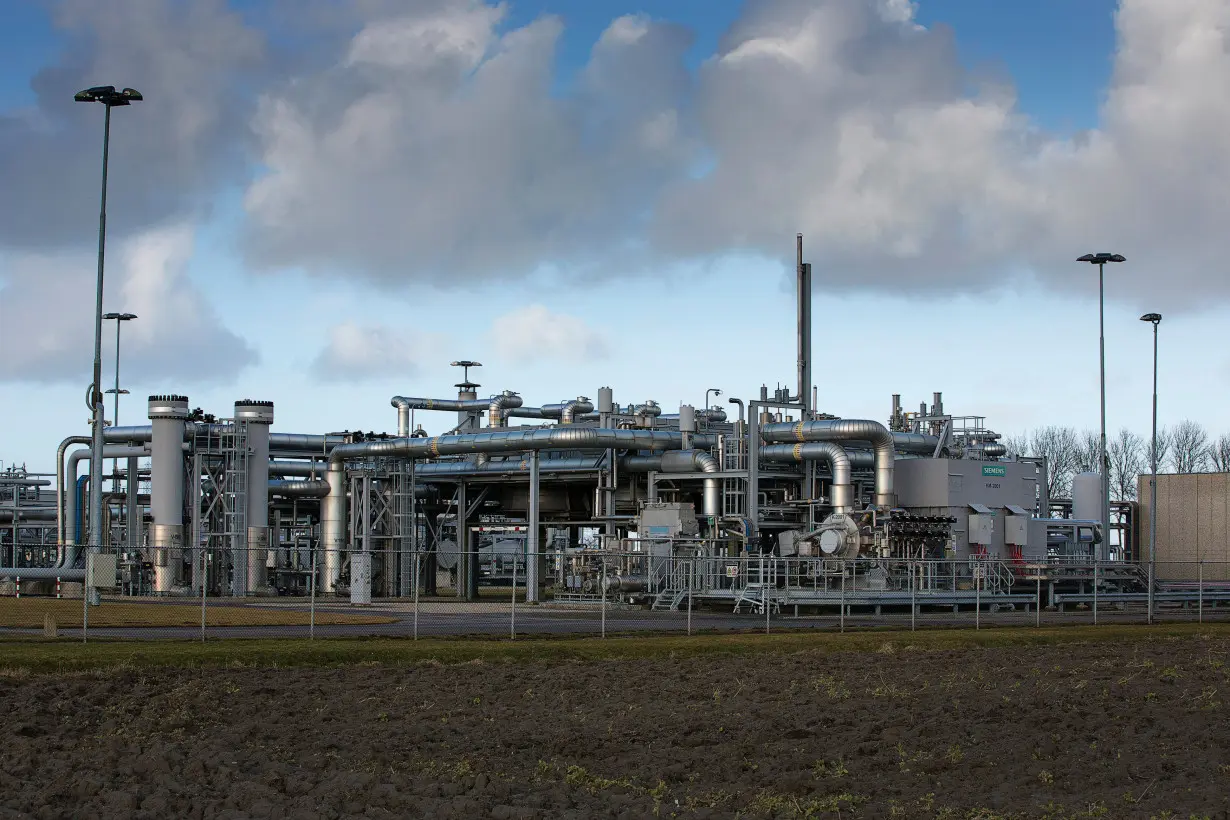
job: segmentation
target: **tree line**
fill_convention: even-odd
[[[1082,472],[1098,472],[1100,444],[1098,431],[1089,430],[1078,431],[1073,427],[1047,426],[1006,438],[1004,443],[1011,454],[1022,456],[1045,457],[1047,461],[1048,481],[1051,497],[1070,496],[1073,476]],[[1214,439],[1203,425],[1191,420],[1184,420],[1173,427],[1159,428],[1157,442],[1158,473],[1230,472],[1230,434]],[[1112,435],[1108,434],[1107,453],[1112,498],[1119,500],[1135,500],[1137,496],[1137,476],[1150,472],[1150,439],[1125,428]]]

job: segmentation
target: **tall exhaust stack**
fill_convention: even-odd
[[[148,400],[148,416],[151,421],[151,495],[150,504],[153,521],[150,530],[150,541],[154,555],[154,590],[156,594],[171,594],[181,583],[183,536],[184,475],[183,443],[189,410],[187,397],[178,395],[151,395]]]
[[[245,399],[234,404],[234,419],[247,423],[247,504],[246,515],[247,527],[246,584],[236,585],[235,594],[263,594],[269,592],[267,567],[270,533],[268,519],[269,442],[270,428],[274,420],[274,402]]]
[[[803,262],[803,237],[800,232],[796,237],[797,272],[797,310],[798,328],[797,332],[798,350],[797,362],[798,372],[798,398],[804,409],[803,416],[804,420],[809,419],[814,408],[812,406],[812,303],[811,264]]]

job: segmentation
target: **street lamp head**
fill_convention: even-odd
[[[451,366],[467,368],[481,366],[481,362],[466,360],[451,361]]]
[[[1162,315],[1159,313],[1148,313],[1140,317],[1140,321],[1149,322],[1155,325],[1159,324],[1162,319]]]
[[[108,390],[104,391],[107,394],[130,395],[130,391],[126,389],[121,389],[117,390],[113,388]]]
[[[1114,253],[1102,252],[1100,253],[1089,253],[1080,257],[1075,261],[1082,262],[1087,262],[1093,264],[1099,264],[1123,262],[1127,260],[1120,254]]]
[[[77,92],[74,96],[74,100],[78,102],[98,102],[109,107],[124,106],[143,100],[143,95],[135,89],[127,88],[117,91],[114,86],[96,86]]]
[[[108,320],[126,321],[138,318],[137,315],[129,313],[119,313],[111,312],[103,315],[103,319]]]

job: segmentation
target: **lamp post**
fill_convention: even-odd
[[[1102,252],[1082,255],[1076,261],[1097,264],[1099,272],[1099,352],[1100,374],[1100,466],[1102,489],[1102,516],[1104,543],[1104,550],[1110,548],[1110,497],[1109,464],[1107,454],[1104,328],[1104,267],[1106,263],[1120,263],[1126,261],[1122,254]]]
[[[112,425],[118,426],[118,404],[120,395],[129,394],[128,390],[122,390],[119,385],[120,355],[120,344],[121,326],[124,321],[128,321],[138,318],[135,314],[110,312],[103,315],[103,320],[116,320],[116,326],[115,387],[104,392],[115,395]],[[119,492],[118,465],[118,458],[113,463],[113,484],[115,492]]]
[[[723,395],[721,389],[711,388],[706,391],[705,396],[705,402],[704,407],[707,411],[710,407],[709,398],[710,394],[717,396]]]
[[[1158,383],[1158,328],[1163,316],[1158,313],[1149,313],[1140,317],[1141,321],[1153,324],[1153,379],[1152,412],[1150,495],[1150,554],[1148,594],[1148,623],[1153,623],[1154,605],[1154,584],[1156,565],[1156,488],[1157,466],[1157,405]]]
[[[91,551],[99,551],[102,543],[102,463],[104,415],[105,410],[101,385],[101,347],[106,218],[106,203],[109,148],[109,131],[112,108],[143,100],[141,93],[128,87],[118,92],[114,86],[97,86],[79,92],[73,97],[76,102],[101,103],[105,109],[97,269],[93,380],[90,386],[89,395],[92,418],[92,436],[89,508],[89,534]]]

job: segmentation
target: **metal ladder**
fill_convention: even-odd
[[[247,422],[236,420],[227,422],[220,436],[220,449],[223,455],[223,519],[225,534],[231,546],[232,592],[236,594],[247,591],[247,465],[248,461]]]

